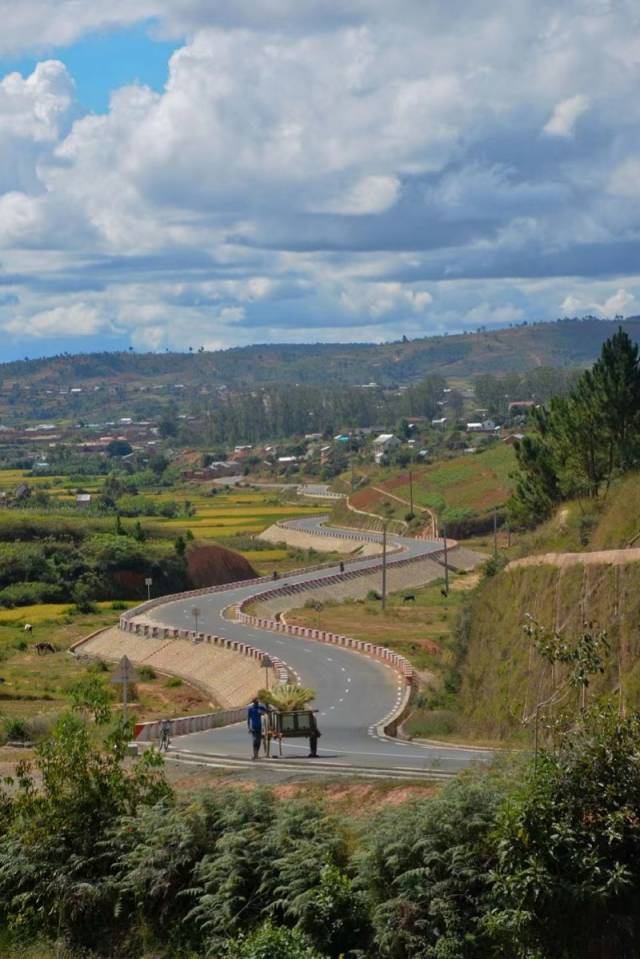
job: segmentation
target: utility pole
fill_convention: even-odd
[[[382,607],[383,613],[386,612],[386,600],[387,578],[387,536],[388,520],[385,520],[383,526],[383,546],[382,569]]]
[[[195,621],[195,629],[196,635],[198,632],[198,622],[201,611],[198,607],[193,607],[191,611],[193,617]]]
[[[351,466],[351,491],[353,494],[355,486],[354,467],[354,455],[352,451],[352,453],[350,462]]]
[[[145,584],[147,588],[147,597],[149,601],[151,597],[151,588],[153,581],[151,577],[146,577],[145,580]]]
[[[497,507],[494,507],[493,516],[493,530],[494,552],[494,560],[497,560],[498,555],[497,534]]]
[[[409,470],[409,478],[410,500],[410,512],[413,516],[414,512],[413,489],[413,475],[412,470]]]
[[[444,548],[444,561],[445,583],[442,593],[445,597],[448,597],[449,589],[449,578],[448,555],[448,547],[446,533],[446,526],[443,526],[442,533]]]

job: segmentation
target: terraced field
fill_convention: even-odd
[[[468,454],[428,466],[413,468],[413,496],[415,504],[441,512],[445,510],[458,510],[470,513],[480,513],[504,503],[510,494],[512,483],[510,476],[516,466],[513,447],[500,443],[480,453]],[[407,470],[362,489],[351,498],[351,502],[356,508],[376,512],[385,499],[385,492],[392,494],[389,503],[400,516],[406,509],[392,497],[409,502],[410,496],[409,476]]]
[[[221,540],[245,534],[257,534],[278,521],[299,516],[307,516],[326,512],[326,507],[307,504],[287,504],[282,502],[270,491],[228,491],[209,496],[186,487],[161,494],[157,499],[188,499],[195,510],[195,516],[163,520],[155,517],[152,522],[154,526],[174,533],[189,530],[199,539]]]

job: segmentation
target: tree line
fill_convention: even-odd
[[[332,435],[340,431],[358,428],[393,426],[403,418],[418,416],[430,418],[436,416],[446,380],[435,374],[403,391],[386,391],[379,388],[354,388],[332,385],[321,387],[298,385],[277,386],[234,394],[227,400],[207,409],[204,415],[204,440],[210,444],[251,443],[312,433]],[[194,428],[199,431],[202,427],[201,422]]]
[[[533,409],[530,420],[533,431],[516,444],[518,468],[515,491],[510,504],[510,511],[516,522],[530,526],[550,515],[554,507],[563,500],[576,497],[596,498],[606,491],[614,477],[638,466],[640,459],[640,365],[638,345],[634,344],[626,332],[620,329],[603,344],[600,356],[591,369],[584,370],[565,396],[555,396],[546,404]]]

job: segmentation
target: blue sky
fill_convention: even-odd
[[[2,358],[101,348],[178,349],[279,341],[385,340],[590,313],[609,318],[640,312],[640,24],[633,0],[449,0],[305,0],[96,0],[81,6],[72,0],[0,0],[0,323]]]
[[[103,113],[108,110],[111,93],[114,89],[133,83],[146,84],[158,92],[162,91],[167,79],[169,58],[180,43],[179,39],[165,40],[153,33],[157,26],[153,21],[136,25],[127,29],[117,28],[88,34],[65,48],[51,48],[39,51],[38,55],[6,56],[0,60],[0,76],[16,70],[26,76],[32,73],[38,62],[45,58],[58,58],[65,64],[76,84],[78,105],[81,110]]]

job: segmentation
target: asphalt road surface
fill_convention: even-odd
[[[322,763],[389,770],[457,772],[471,764],[487,760],[491,754],[485,750],[456,748],[443,745],[418,745],[387,737],[379,731],[380,724],[393,711],[403,692],[401,680],[389,666],[354,652],[300,637],[290,637],[226,620],[224,608],[270,587],[265,586],[232,586],[227,590],[199,597],[200,629],[251,644],[283,660],[298,676],[301,683],[315,689],[318,724],[321,732],[318,753]],[[251,741],[244,723],[174,738],[174,748],[220,757],[250,758]],[[151,610],[150,617],[166,625],[191,629],[193,600],[181,600]],[[388,535],[389,549],[403,547],[402,551],[388,556],[388,566],[408,556],[428,555],[441,549],[441,542],[417,540]],[[306,766],[315,761],[308,758],[307,740],[284,740],[283,754],[287,761],[295,760]],[[345,534],[324,527],[323,516],[291,521],[288,525],[329,536]],[[281,578],[281,585],[336,575],[338,566],[322,571]],[[381,556],[373,556],[347,566],[365,569],[381,567]],[[381,534],[364,532],[358,537],[364,540],[381,540]]]

